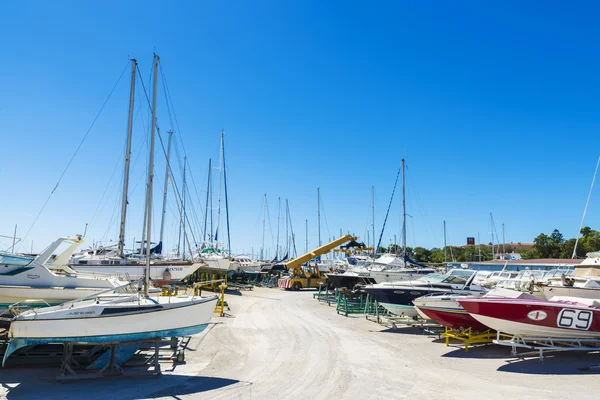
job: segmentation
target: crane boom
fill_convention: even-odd
[[[324,245],[286,263],[285,267],[290,270],[294,270],[295,275],[302,275],[301,265],[320,255],[328,253],[332,249],[349,241],[356,240],[357,238],[351,235],[347,234],[329,243]]]

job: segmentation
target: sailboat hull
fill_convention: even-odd
[[[150,278],[154,281],[156,286],[166,285],[177,282],[196,271],[202,264],[200,263],[162,263],[160,264],[152,264],[150,267]],[[121,264],[105,265],[83,264],[74,264],[70,266],[77,271],[91,274],[106,275],[116,275],[129,280],[143,279],[145,272],[145,264]]]
[[[33,317],[13,320],[8,335],[10,342],[4,357],[4,362],[11,353],[24,346],[51,343],[113,343],[129,341],[141,341],[173,336],[185,336],[195,334],[204,330],[208,324],[216,306],[217,296],[189,301],[176,298],[167,303],[171,299],[163,299],[144,311],[131,303],[124,303],[123,307],[132,310],[127,314],[113,315],[113,309],[99,307],[67,308],[46,312],[42,309]]]

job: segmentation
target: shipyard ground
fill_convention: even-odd
[[[285,292],[278,289],[257,288],[253,291],[228,296],[231,317],[214,317],[215,324],[191,341],[184,365],[162,364],[163,376],[159,378],[123,378],[57,384],[55,380],[57,368],[12,368],[0,370],[0,398],[16,399],[218,399],[430,399],[434,398],[473,399],[597,399],[600,392],[599,369],[579,370],[594,364],[600,364],[600,355],[564,353],[550,354],[543,365],[534,357],[524,360],[512,358],[508,348],[493,346],[473,348],[467,354],[460,348],[446,347],[441,340],[412,329],[388,329],[360,316],[344,317],[336,314],[335,309],[314,300],[311,292]]]

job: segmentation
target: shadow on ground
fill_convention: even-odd
[[[175,375],[161,377],[165,381],[167,381],[170,387],[143,396],[138,398],[157,398],[170,396],[171,397],[200,393],[217,389],[236,384],[241,381],[224,378],[198,376],[189,378]]]
[[[110,398],[129,399],[133,400],[158,398],[170,396],[174,397],[205,392],[237,384],[238,380],[214,377],[191,376],[172,374],[159,377],[122,377],[74,381],[66,383],[56,383],[56,377],[57,369],[24,369],[5,371],[0,375],[0,397],[4,398],[2,391],[8,400],[38,398],[64,400],[85,398],[81,393],[90,393],[89,399]]]
[[[506,364],[498,368],[498,371],[523,374],[575,375],[590,374],[596,375],[600,374],[600,355],[597,353],[573,352],[569,353],[564,352],[560,353],[550,353],[544,354],[543,364],[539,359],[537,354],[528,353],[527,358],[509,358]]]

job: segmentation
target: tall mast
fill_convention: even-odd
[[[214,239],[213,212],[213,199],[212,178],[212,171],[213,170],[209,169],[209,178],[208,183],[210,195],[210,228],[211,228],[210,233],[210,237],[211,243]],[[209,160],[209,167],[211,163],[211,160]]]
[[[290,248],[289,228],[289,210],[288,201],[286,198],[286,253],[289,257],[290,251],[289,253]]]
[[[319,246],[320,248],[322,244],[321,242],[321,238],[320,219],[320,188],[318,188],[318,238]]]
[[[447,250],[446,233],[446,221],[443,221],[444,239],[444,263],[448,262],[447,261]]]
[[[406,212],[405,191],[405,161],[406,160],[402,159],[402,182],[403,196],[402,200],[403,206],[403,257],[406,257]]]
[[[278,207],[277,226],[277,233],[276,246],[275,259],[278,259],[279,255],[279,251],[278,253],[279,247],[279,239],[280,231],[279,233],[280,223],[280,196],[278,199]]]
[[[262,237],[261,256],[261,260],[265,260],[264,255],[265,255],[264,250],[265,230],[266,210],[266,194],[264,194],[263,207],[263,226]]]
[[[152,117],[150,141],[150,151],[148,169],[147,194],[146,208],[147,210],[146,239],[148,244],[146,250],[146,265],[144,291],[144,295],[148,297],[149,280],[150,280],[151,236],[152,208],[152,195],[154,171],[154,154],[155,140],[156,118],[157,87],[158,73],[158,68],[159,56],[155,54],[154,57],[154,74],[152,106]]]
[[[306,237],[305,252],[308,253],[308,221],[306,218],[305,223],[305,233]]]
[[[135,82],[137,63],[136,59],[131,59],[132,67],[131,75],[130,94],[127,131],[127,140],[125,156],[125,161],[123,185],[121,216],[118,250],[118,255],[122,256],[124,251],[125,241],[125,229],[128,198],[129,171],[130,167],[132,133],[132,131],[134,108]]]
[[[504,223],[502,223],[502,235],[503,247],[502,245],[503,249],[503,253],[504,255],[506,254],[505,245],[505,236]]]
[[[372,186],[372,238],[373,254],[373,258],[375,258],[377,250],[375,242],[375,217],[374,198],[374,186]]]
[[[209,159],[207,186],[206,199],[205,209],[204,224],[204,242],[208,241],[207,240],[207,221],[209,205],[210,184],[211,168],[211,159]],[[211,231],[212,229],[212,222],[211,224]],[[211,218],[212,216],[212,210],[211,212]],[[210,234],[211,236],[212,234],[212,230]]]
[[[183,260],[185,260],[185,247],[187,237],[185,224],[186,220],[186,213],[185,209],[186,201],[186,176],[187,162],[187,158],[188,157],[184,156],[183,182],[182,185],[182,212],[183,218],[180,225],[180,237],[183,231],[183,253],[182,251]]]
[[[222,149],[223,135],[223,131],[221,135],[220,152],[219,173],[218,199],[217,202],[218,202],[217,207],[217,231],[216,229],[217,234],[217,236],[220,228],[220,212],[221,196],[221,192],[222,170]],[[215,248],[218,249],[218,243],[219,242],[215,241]]]
[[[221,134],[222,153],[223,169],[224,186],[225,194],[225,203],[226,215],[227,237],[228,251],[231,256],[230,230],[229,217],[228,199],[227,178],[227,169],[225,160],[224,141],[224,129]]]
[[[167,155],[166,164],[165,179],[163,195],[163,200],[161,222],[160,235],[160,239],[159,243],[162,245],[164,234],[164,226],[166,211],[166,206],[168,185],[170,176],[170,157],[171,143],[173,131],[168,131],[168,140]]]
[[[496,259],[495,258],[494,251],[494,239],[493,222],[493,217],[491,211],[490,214],[490,225],[492,241],[492,260]]]
[[[583,225],[587,210],[591,195],[594,185],[599,165],[600,167],[600,157],[599,157],[593,177],[589,193],[586,202],[583,215],[582,218],[578,232],[574,248],[572,255],[572,259],[576,258],[575,257],[579,239]]]

